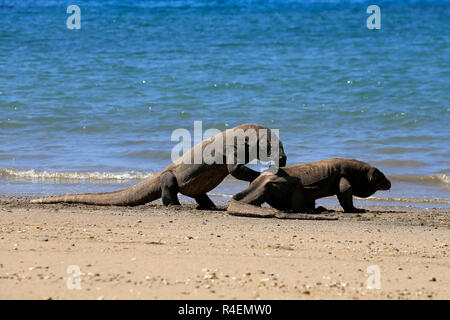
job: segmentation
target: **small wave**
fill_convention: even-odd
[[[165,159],[170,158],[171,154],[167,152],[163,151],[159,151],[141,150],[142,151],[131,152],[127,154],[126,155],[126,156],[131,158],[146,159]]]
[[[218,197],[228,198],[232,198],[233,195],[226,194],[216,193],[208,193],[209,196]]]
[[[413,153],[417,152],[420,153],[426,151],[430,151],[434,149],[430,148],[424,148],[426,147],[418,148],[414,148],[398,147],[394,148],[388,147],[384,147],[386,148],[380,148],[376,150],[378,152],[382,154],[402,154]]]
[[[430,198],[426,199],[414,198],[400,198],[378,197],[370,197],[368,198],[356,198],[359,200],[364,201],[387,202],[395,202],[418,203],[427,203],[446,204],[450,204],[450,200],[448,199]],[[208,193],[209,196],[227,198],[232,198],[233,195],[218,193]],[[335,197],[327,197],[326,198],[332,199]]]
[[[441,173],[437,174],[428,176],[410,175],[388,175],[388,178],[394,180],[405,182],[414,183],[419,183],[432,185],[449,186],[450,184],[450,175],[448,174]]]
[[[9,179],[27,179],[31,180],[54,181],[58,182],[69,181],[115,181],[138,180],[142,180],[152,176],[154,173],[142,172],[136,172],[132,171],[128,172],[55,172],[36,170],[22,170],[6,168],[0,170],[0,176]]]
[[[427,199],[411,198],[392,198],[374,197],[371,197],[367,198],[356,198],[361,201],[385,202],[393,202],[416,203],[423,203],[444,204],[450,204],[450,200],[446,199],[432,198]],[[233,195],[224,194],[216,193],[208,193],[209,196],[215,197],[228,198],[232,198]],[[335,197],[328,197],[326,198],[332,199]]]
[[[419,167],[428,165],[424,162],[415,160],[404,160],[390,159],[387,159],[383,160],[374,162],[375,165],[391,166],[395,166],[399,167],[403,166],[412,167]]]
[[[22,170],[16,169],[4,168],[0,170],[0,177],[7,179],[17,179],[36,180],[60,182],[69,181],[118,181],[141,180],[145,179],[154,175],[154,172],[141,172],[137,171],[119,172],[81,172],[59,171],[54,172],[50,171],[36,170]],[[388,175],[389,180],[418,184],[425,184],[437,186],[450,186],[450,174],[443,173],[428,176],[410,175]],[[231,196],[223,194],[210,194],[219,197],[231,197]]]
[[[425,203],[446,204],[450,204],[450,200],[448,199],[430,198],[426,199],[412,198],[393,198],[385,197],[387,198],[379,197],[370,197],[368,198],[358,198],[358,200],[372,201],[381,202],[396,202],[417,203]]]

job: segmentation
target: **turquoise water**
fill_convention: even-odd
[[[448,206],[450,197],[450,129],[450,67],[450,5],[445,1],[376,1],[381,9],[381,30],[367,30],[367,1],[150,1],[0,1],[0,194],[49,194],[65,192],[110,190],[133,183],[164,167],[171,161],[170,152],[176,143],[170,140],[171,132],[179,127],[193,131],[194,120],[202,120],[204,129],[215,128],[222,130],[244,123],[255,123],[279,129],[290,164],[334,157],[356,158],[374,164],[392,178],[392,191],[375,194],[381,198],[412,199],[438,199],[434,206]],[[76,3],[81,9],[81,30],[68,30],[66,7]],[[212,193],[231,194],[244,186],[229,180]]]

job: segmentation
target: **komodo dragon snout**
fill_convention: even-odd
[[[371,168],[368,173],[368,180],[376,189],[377,190],[389,190],[391,187],[391,183],[385,176],[381,171],[376,168]]]
[[[287,157],[284,151],[281,141],[280,140],[279,155],[279,167],[283,167],[286,166],[287,162]]]

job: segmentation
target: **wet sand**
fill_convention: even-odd
[[[0,299],[450,299],[450,213],[431,208],[365,206],[370,212],[362,214],[344,214],[339,209],[326,215],[339,217],[338,221],[318,221],[263,219],[228,216],[224,210],[226,203],[221,203],[221,211],[197,211],[192,203],[183,203],[183,208],[164,208],[159,202],[137,207],[106,207],[62,204],[52,205],[29,204],[27,198],[10,198],[0,199]],[[366,280],[377,277],[366,273],[369,266],[380,271],[379,289],[368,289]],[[77,279],[69,279],[68,266],[76,266],[81,272],[78,290]]]

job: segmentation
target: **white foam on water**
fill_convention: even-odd
[[[442,173],[427,176],[411,175],[388,175],[389,179],[407,182],[414,183],[423,183],[433,185],[440,185],[449,186],[450,184],[450,175]]]
[[[142,180],[147,178],[153,176],[153,173],[132,171],[128,172],[56,172],[36,170],[22,170],[5,168],[0,170],[0,176],[1,176],[7,179],[21,179],[32,180],[61,182],[74,181],[117,181],[138,180]]]

